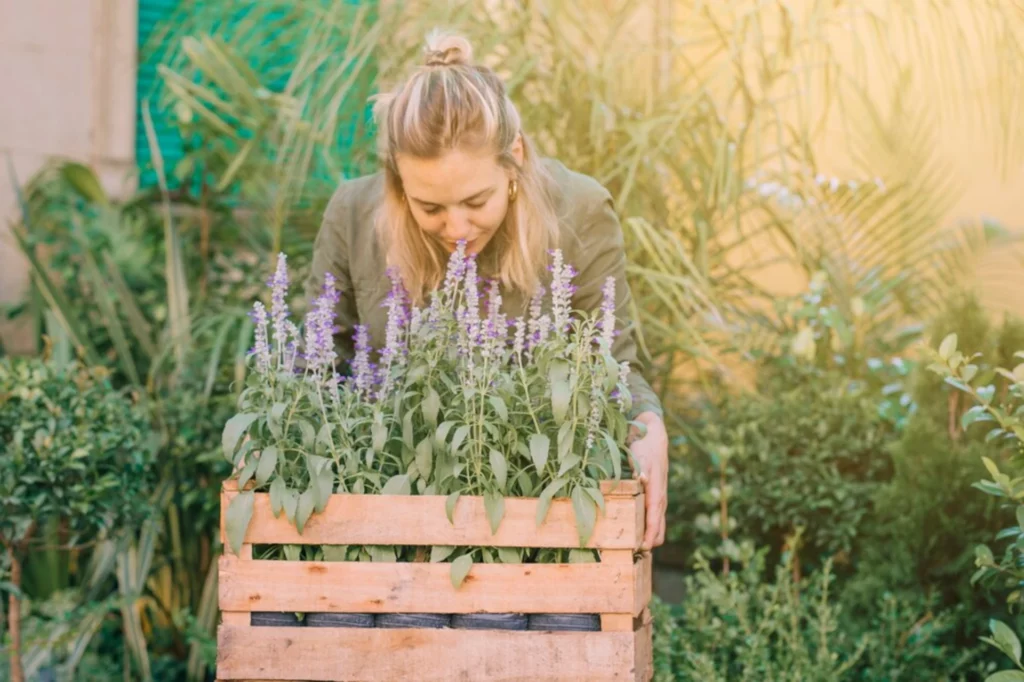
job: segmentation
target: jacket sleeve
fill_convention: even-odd
[[[338,356],[337,370],[346,375],[350,373],[350,365],[354,356],[354,328],[359,322],[355,296],[350,271],[350,227],[355,212],[347,185],[342,184],[334,193],[325,211],[320,228],[314,242],[311,268],[305,282],[305,296],[308,310],[315,298],[321,293],[326,273],[333,274],[340,295],[336,310],[335,330],[333,336],[335,350]]]
[[[581,223],[577,228],[578,240],[576,263],[569,263],[580,271],[574,283],[578,286],[573,302],[575,307],[584,311],[594,311],[600,308],[603,297],[603,284],[608,277],[614,277],[616,297],[616,329],[618,333],[612,345],[613,356],[620,362],[629,362],[630,370],[627,380],[632,397],[632,408],[628,416],[632,419],[642,412],[651,411],[663,418],[663,410],[660,400],[645,377],[646,368],[639,358],[636,331],[637,324],[632,315],[633,299],[626,277],[626,258],[623,232],[610,193],[598,185],[587,196],[589,208],[581,212]]]

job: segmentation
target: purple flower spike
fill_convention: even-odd
[[[364,397],[368,396],[374,381],[374,368],[370,361],[370,347],[368,329],[366,325],[355,325],[355,355],[353,359],[353,374],[352,378],[355,390]]]
[[[615,314],[615,281],[614,277],[607,277],[602,290],[603,294],[601,309],[602,314],[600,322],[601,335],[599,340],[604,350],[610,350],[614,339],[616,319]]]
[[[558,334],[564,334],[568,333],[570,326],[571,301],[573,292],[571,280],[575,273],[572,267],[563,263],[563,255],[560,249],[556,249],[553,253],[553,269],[551,298],[552,296],[553,330]]]
[[[268,283],[272,290],[271,318],[274,336],[273,340],[274,348],[278,354],[280,362],[284,360],[284,347],[287,343],[286,324],[288,316],[288,306],[286,300],[289,283],[287,264],[287,256],[283,253],[279,253],[276,271]]]
[[[255,327],[255,346],[253,350],[256,357],[257,369],[261,374],[265,374],[270,371],[271,361],[271,353],[268,338],[268,329],[269,323],[265,307],[262,302],[257,301],[254,305],[251,314]]]
[[[322,293],[315,300],[306,321],[305,355],[308,369],[315,374],[328,370],[333,364],[336,358],[332,335],[336,313],[336,306],[340,299],[340,294],[337,289],[335,279],[330,273],[326,273]]]

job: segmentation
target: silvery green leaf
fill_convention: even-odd
[[[450,523],[454,524],[454,513],[456,505],[461,495],[461,491],[455,491],[447,496],[445,504],[446,514]]]
[[[284,508],[286,485],[281,477],[276,477],[270,484],[269,494],[272,510],[275,517],[279,517]]]
[[[239,474],[238,483],[240,489],[244,488],[253,476],[259,463],[259,460],[255,458],[250,458]]]
[[[562,461],[557,475],[560,477],[571,471],[582,462],[582,458],[573,452],[573,454],[566,455]]]
[[[957,334],[951,333],[944,338],[939,347],[938,352],[940,357],[944,360],[948,360],[956,350],[958,341]]]
[[[557,441],[558,459],[560,461],[570,453],[573,449],[575,437],[575,431],[572,427],[572,422],[565,422],[559,430]]]
[[[331,467],[327,465],[320,473],[314,481],[314,492],[315,512],[322,513],[330,500],[334,485],[334,474]]]
[[[404,474],[393,476],[384,484],[380,494],[389,495],[409,495],[411,492],[411,484],[408,476]]]
[[[281,421],[284,413],[287,408],[287,404],[282,402],[276,402],[271,409],[267,424],[272,434],[277,438],[282,438]]]
[[[302,557],[302,546],[294,544],[287,544],[282,546],[282,550],[287,561],[301,561]]]
[[[455,589],[460,588],[472,567],[473,562],[471,556],[467,554],[458,557],[452,562],[450,575],[452,584]]]
[[[368,549],[372,561],[376,563],[381,562],[393,563],[397,561],[394,547],[388,546],[369,546]]]
[[[298,492],[294,490],[286,490],[284,494],[284,503],[283,507],[287,518],[294,525],[296,521],[299,496]]]
[[[596,520],[596,507],[594,502],[580,487],[576,487],[570,495],[572,502],[576,518],[576,523],[581,547],[589,541],[592,534]]]
[[[331,460],[327,459],[327,458],[314,455],[307,455],[306,459],[308,471],[311,479],[316,477],[326,468],[330,468]]]
[[[596,559],[592,550],[584,549],[570,549],[569,554],[569,563],[596,563]]]
[[[515,564],[523,562],[519,551],[517,548],[505,547],[498,547],[497,550],[498,557],[501,563],[508,564]]]
[[[585,487],[584,490],[595,502],[602,513],[606,513],[605,499],[600,489],[598,488]]]
[[[550,439],[545,434],[532,434],[529,439],[529,447],[532,460],[538,472],[542,472],[546,465],[548,459],[550,448]]]
[[[423,439],[416,447],[416,465],[419,472],[424,480],[429,479],[433,464],[433,445],[432,441],[429,437]]]
[[[234,455],[240,439],[252,423],[257,419],[258,415],[250,413],[243,413],[232,416],[226,423],[222,433],[222,449],[225,459],[229,462],[234,463]]]
[[[257,486],[262,486],[270,479],[271,475],[275,472],[278,458],[278,448],[275,446],[269,446],[262,451],[260,455],[255,473],[255,478]]]
[[[454,546],[434,546],[431,548],[430,561],[432,563],[438,563],[442,562],[450,556],[454,552],[455,548]]]
[[[1003,671],[997,672],[985,678],[985,682],[1024,682],[1024,672],[1017,670],[1007,670]],[[981,639],[986,640],[989,638],[982,638]]]
[[[313,452],[315,446],[316,436],[315,430],[312,424],[305,420],[300,420],[297,422],[301,433],[301,440],[303,448],[308,452]]]
[[[539,527],[544,521],[554,498],[566,484],[569,480],[562,478],[555,478],[541,493],[539,497],[536,520],[536,525]]]
[[[374,423],[371,428],[372,447],[375,452],[382,452],[385,448],[387,443],[388,433],[388,429],[382,424]]]
[[[1012,629],[1000,621],[991,618],[989,623],[996,645],[1019,665],[1022,652],[1021,644],[1017,636]]]
[[[403,418],[403,422],[402,433],[403,443],[408,449],[410,451],[414,450],[415,445],[414,440],[414,430],[412,421],[413,413],[411,410],[406,412]]]
[[[499,417],[504,422],[508,422],[508,412],[507,407],[503,399],[498,396],[492,396],[488,399],[490,403],[495,410]]]
[[[427,394],[422,404],[422,412],[428,424],[432,426],[436,426],[440,405],[440,396],[431,385],[427,390]]]
[[[298,501],[295,520],[295,525],[300,535],[313,512],[315,507],[314,493],[312,489],[308,489],[299,496]]]
[[[621,455],[620,450],[608,432],[604,432],[604,437],[613,469],[615,479],[620,479],[622,474],[621,463]]]
[[[225,529],[230,549],[237,556],[241,550],[246,532],[252,517],[254,501],[254,493],[250,491],[245,491],[237,494],[231,501],[225,514]]]
[[[445,444],[448,434],[456,422],[450,421],[445,421],[439,426],[435,435],[435,442],[442,447]]]
[[[454,435],[451,445],[451,452],[456,454],[468,435],[470,430],[468,425],[464,425],[457,428]]]
[[[499,486],[504,491],[507,485],[507,463],[503,454],[497,450],[492,448],[489,455],[490,463],[492,471]]]
[[[492,534],[496,532],[504,516],[505,508],[504,497],[499,493],[489,490],[484,493],[484,501],[485,509],[491,528]]]
[[[551,397],[552,411],[556,424],[561,425],[564,421],[568,411],[571,394],[570,388],[568,380],[560,380],[551,384]]]
[[[322,545],[323,559],[325,561],[347,561],[348,546],[346,545]]]
[[[322,456],[323,455],[332,448],[332,431],[333,425],[330,423],[324,423],[321,427],[316,437],[315,444],[315,453]]]

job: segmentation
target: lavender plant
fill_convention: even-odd
[[[571,308],[574,271],[558,251],[552,252],[550,292],[538,291],[526,315],[510,320],[504,315],[499,285],[479,278],[476,261],[461,244],[449,261],[445,279],[425,308],[412,306],[397,275],[392,273],[385,341],[379,354],[372,351],[366,327],[357,327],[351,377],[343,378],[334,373],[333,326],[338,293],[329,275],[305,320],[303,334],[289,321],[286,300],[288,277],[284,255],[271,282],[272,300],[269,316],[261,303],[254,304],[256,343],[251,355],[252,371],[240,399],[240,410],[224,429],[224,455],[238,467],[240,489],[254,481],[253,489],[239,494],[228,509],[228,536],[233,549],[239,547],[252,512],[253,490],[269,489],[275,515],[283,511],[301,532],[312,513],[322,511],[331,493],[367,493],[444,495],[450,521],[461,495],[482,496],[492,531],[499,529],[507,496],[539,497],[537,524],[543,523],[554,497],[568,497],[574,508],[580,545],[585,545],[604,506],[600,480],[621,478],[631,399],[626,382],[629,366],[613,358],[615,280],[606,281],[602,309],[585,313]],[[592,552],[539,553],[513,549],[433,547],[430,561],[453,561],[453,583],[460,584],[474,561],[593,560]],[[374,558],[394,559],[395,554],[378,547]]]

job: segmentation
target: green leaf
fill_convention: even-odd
[[[64,180],[84,199],[89,202],[102,205],[109,205],[109,199],[97,177],[89,167],[77,162],[65,162],[60,167],[60,173]]]
[[[397,559],[395,548],[390,546],[369,546],[368,549],[372,562],[379,563],[395,563]]]
[[[547,463],[550,451],[550,440],[548,436],[541,434],[532,434],[529,439],[529,447],[532,461],[539,472],[543,471]]]
[[[244,540],[245,535],[252,517],[255,496],[252,491],[241,492],[232,499],[225,514],[225,529],[230,549],[236,556],[240,553]]]
[[[948,361],[957,348],[958,338],[956,333],[951,333],[944,338],[939,347],[938,352],[940,357],[944,360]]]
[[[346,561],[347,557],[348,547],[347,545],[323,545],[322,548],[323,556],[323,560],[333,562]]]
[[[985,680],[985,682],[1024,682],[1024,672],[1017,670],[1009,670],[1005,671],[1000,671],[988,676]]]
[[[565,422],[559,430],[557,437],[557,456],[560,461],[573,450],[575,435],[574,424],[571,422]]]
[[[966,430],[969,426],[977,422],[991,422],[996,420],[989,414],[984,406],[976,405],[963,414],[961,421],[962,428]]]
[[[287,561],[302,561],[302,545],[290,544],[282,545],[282,549]]]
[[[238,484],[240,489],[244,488],[253,476],[259,463],[259,460],[255,458],[250,458],[243,468],[239,473]]]
[[[495,410],[499,417],[504,422],[508,422],[508,412],[507,407],[503,399],[498,396],[491,396],[488,400]]]
[[[575,513],[580,544],[582,546],[588,542],[592,534],[596,520],[596,506],[594,502],[580,487],[576,487],[570,495]]]
[[[241,413],[230,418],[226,423],[222,435],[222,448],[225,459],[229,462],[233,463],[235,450],[241,437],[253,422],[258,418],[258,414],[248,413]]]
[[[462,444],[468,435],[470,430],[468,425],[463,425],[456,429],[451,445],[451,453],[457,453]]]
[[[312,424],[305,420],[299,420],[297,423],[301,433],[301,440],[303,448],[308,452],[312,453],[315,448],[316,432]]]
[[[596,559],[592,550],[584,549],[570,549],[569,554],[569,563],[596,563]]]
[[[448,434],[453,426],[456,424],[452,421],[446,421],[439,426],[435,435],[435,442],[440,446],[444,446],[446,442]]]
[[[334,486],[334,473],[332,467],[328,464],[317,476],[313,483],[315,511],[322,514],[330,500]]]
[[[1004,623],[995,619],[991,619],[989,623],[995,641],[1001,650],[1009,656],[1019,665],[1022,651],[1020,642],[1016,634]]]
[[[541,493],[538,500],[536,523],[538,527],[543,524],[554,498],[567,483],[569,479],[559,478],[555,478]]]
[[[429,479],[433,464],[433,444],[431,439],[428,437],[420,441],[416,448],[416,458],[415,458],[417,469],[424,480]]]
[[[284,494],[284,511],[289,521],[294,525],[296,520],[298,507],[299,495],[297,491],[293,490],[286,490]]]
[[[388,430],[383,424],[374,423],[371,428],[372,447],[375,452],[382,452],[387,444]]]
[[[308,489],[299,496],[298,501],[295,520],[295,525],[300,535],[313,512],[315,507],[315,501],[313,489]]]
[[[998,478],[1000,475],[998,468],[992,460],[987,457],[982,456],[982,460],[986,468],[994,479]]]
[[[613,469],[614,476],[616,479],[620,479],[622,474],[621,463],[621,454],[620,449],[615,442],[610,434],[606,431],[604,434],[605,443],[608,449],[609,455]]]
[[[568,411],[571,394],[568,379],[553,382],[551,386],[551,397],[552,411],[556,424],[561,425],[564,421]]]
[[[422,412],[427,422],[432,426],[436,426],[440,405],[440,396],[434,388],[432,386],[428,387],[427,394],[422,404]]]
[[[515,564],[523,562],[520,552],[517,548],[505,547],[498,547],[497,550],[498,557],[500,562],[506,564]]]
[[[1016,517],[1018,525],[1020,528],[1024,529],[1024,505],[1019,505],[1016,509]]]
[[[574,453],[568,455],[563,459],[558,472],[559,477],[563,476],[581,463],[583,459],[578,455]]]
[[[989,385],[977,388],[977,392],[978,396],[982,401],[984,405],[988,405],[991,403],[995,393],[995,386],[990,384]]]
[[[461,495],[461,491],[455,491],[447,496],[445,504],[446,514],[448,519],[451,524],[454,524],[454,513],[456,505]]]
[[[430,561],[432,563],[440,563],[447,559],[456,549],[454,546],[434,546],[431,548]]]
[[[271,475],[275,472],[278,458],[278,448],[275,446],[269,446],[262,451],[260,455],[255,473],[255,478],[257,486],[263,486],[270,479]]]
[[[415,449],[414,434],[414,429],[412,421],[413,413],[411,410],[406,412],[403,418],[402,433],[403,444],[411,451]]]
[[[508,469],[506,460],[503,454],[497,450],[492,448],[489,454],[491,469],[500,488],[504,491],[507,486],[507,479]]]
[[[455,589],[459,589],[468,575],[473,563],[471,556],[467,554],[458,557],[452,562],[450,575],[452,584]]]
[[[269,493],[272,510],[275,518],[279,517],[284,508],[285,494],[287,487],[282,478],[278,477],[271,482]]]
[[[584,490],[595,502],[602,513],[606,513],[605,501],[602,493],[599,488],[584,487]]]
[[[485,510],[491,527],[492,534],[496,532],[505,514],[505,506],[504,497],[499,493],[495,491],[487,490],[484,495]]]
[[[381,494],[388,495],[407,495],[411,494],[411,485],[408,476],[403,474],[390,477],[381,490]]]

